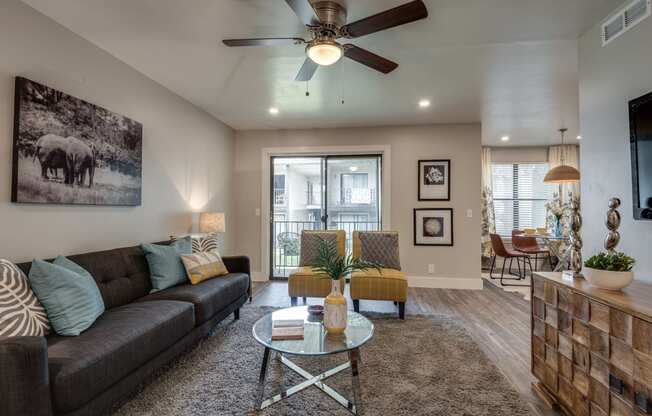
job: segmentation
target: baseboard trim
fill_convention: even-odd
[[[257,272],[255,271],[251,273],[252,281],[255,282],[265,282],[269,281],[269,277],[266,274],[262,272]]]
[[[475,290],[481,290],[483,287],[482,277],[474,278],[456,278],[429,276],[408,276],[408,287],[433,288],[452,289]]]

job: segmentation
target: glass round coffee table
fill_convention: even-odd
[[[320,318],[309,314],[306,306],[283,309],[269,313],[255,323],[252,330],[254,338],[265,348],[258,386],[257,408],[261,410],[280,401],[313,385],[335,400],[354,414],[362,414],[362,405],[360,399],[359,375],[360,353],[359,349],[372,338],[374,331],[374,326],[371,321],[358,313],[349,310],[347,328],[342,335],[328,335]],[[271,350],[279,354],[281,363],[306,379],[302,382],[268,399],[264,399],[264,390],[268,364]],[[319,358],[339,353],[348,353],[348,361],[318,375],[313,375],[290,360],[286,355],[307,356]],[[279,320],[303,320],[304,330],[303,340],[272,340],[272,330],[273,322]],[[324,383],[325,379],[350,368],[351,374],[353,397],[353,402],[346,398],[334,389]]]

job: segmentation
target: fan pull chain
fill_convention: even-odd
[[[345,102],[344,97],[344,60],[341,60],[340,67],[340,95],[341,103],[343,106]]]
[[[306,81],[306,89],[305,96],[308,97],[310,96],[309,87],[309,81]]]

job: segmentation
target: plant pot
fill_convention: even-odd
[[[585,279],[590,283],[598,288],[617,291],[629,285],[633,279],[633,271],[621,272],[602,270],[595,269],[587,267],[584,267],[582,273]]]
[[[324,316],[323,320],[325,329],[330,334],[342,334],[346,329],[348,316],[347,315],[347,304],[346,299],[342,294],[340,288],[340,280],[332,280],[332,285],[330,294],[325,298],[324,305]]]

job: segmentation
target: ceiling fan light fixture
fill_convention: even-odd
[[[330,40],[319,40],[310,43],[307,47],[307,54],[310,59],[319,65],[324,66],[328,66],[336,63],[343,57],[343,48],[337,42]]]

